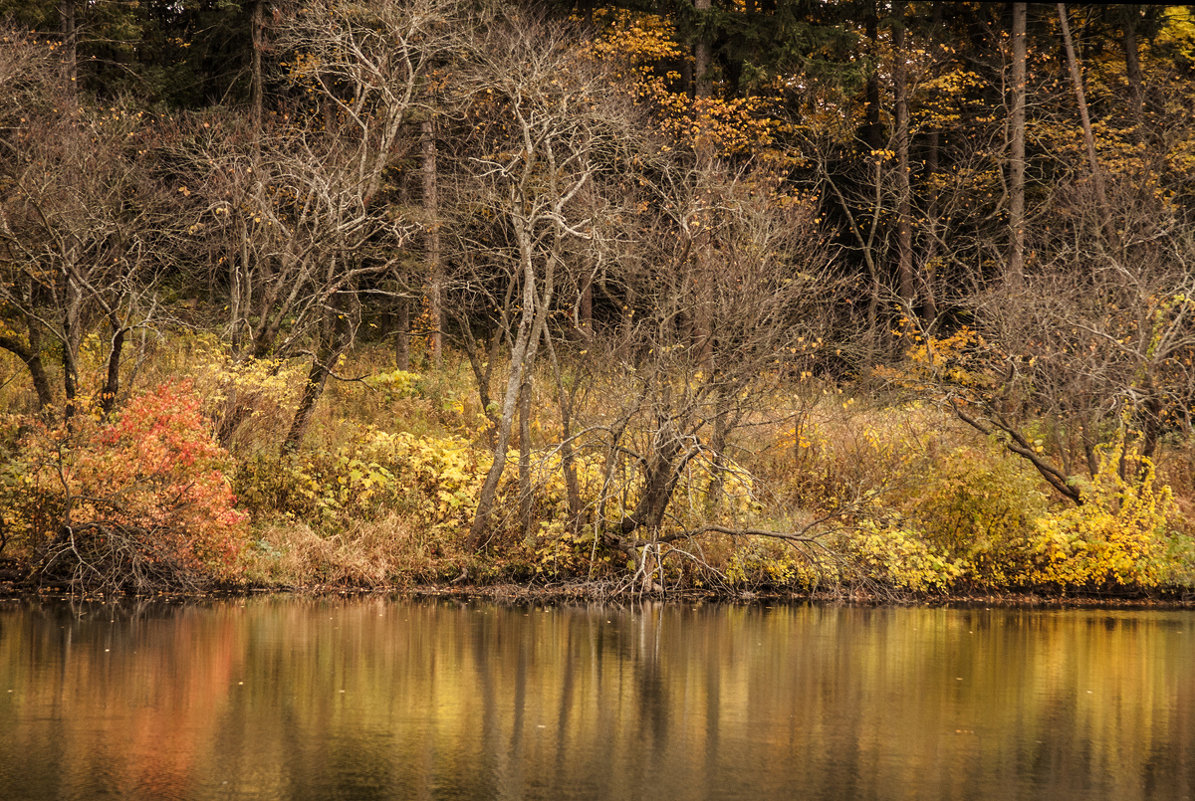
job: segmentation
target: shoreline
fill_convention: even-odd
[[[511,605],[540,604],[593,604],[628,605],[646,602],[668,605],[717,604],[750,606],[778,604],[809,604],[825,606],[896,607],[968,607],[1044,609],[1170,610],[1195,609],[1195,594],[1180,591],[1120,596],[1101,595],[1096,593],[1052,594],[1033,592],[922,594],[869,593],[859,590],[816,593],[688,590],[648,593],[633,592],[614,583],[570,582],[540,586],[510,583],[486,584],[398,584],[366,587],[337,585],[216,587],[202,592],[159,591],[152,594],[71,592],[70,587],[42,585],[0,580],[0,603],[42,601],[104,602],[153,601],[180,603],[272,596],[310,599],[380,597],[416,600],[439,599],[465,601],[478,600]]]

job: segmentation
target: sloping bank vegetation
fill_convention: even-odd
[[[875,4],[680,3],[662,13],[630,3],[528,8],[444,0],[77,6],[69,1],[13,13],[0,50],[0,145],[0,570],[20,582],[98,592],[245,587],[386,587],[422,584],[573,583],[604,594],[692,591],[899,595],[1024,592],[1098,595],[1187,594],[1195,585],[1191,416],[1195,402],[1195,230],[1191,215],[1195,25],[1185,9],[1110,7],[1051,17],[1023,5],[896,4],[877,17]]]

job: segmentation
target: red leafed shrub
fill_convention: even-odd
[[[246,532],[247,516],[234,508],[235,498],[225,474],[227,455],[217,444],[199,412],[200,402],[187,383],[168,383],[130,401],[118,417],[103,423],[83,413],[53,427],[36,425],[23,442],[27,489],[35,501],[25,507],[39,509],[40,530],[30,530],[35,560],[44,577],[68,579],[75,588],[88,591],[193,589],[214,580],[231,578]]]

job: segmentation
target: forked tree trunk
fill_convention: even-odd
[[[543,298],[538,298],[536,292],[537,278],[531,255],[531,233],[519,230],[523,267],[522,312],[511,354],[511,365],[493,452],[493,461],[479,494],[477,510],[466,543],[470,549],[481,548],[489,532],[490,521],[499,483],[506,464],[506,454],[525,376],[533,367],[540,338],[545,327],[553,293],[551,268],[544,279]]]

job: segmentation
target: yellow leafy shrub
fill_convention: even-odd
[[[881,521],[862,519],[854,525],[853,530],[842,538],[841,549],[859,579],[877,582],[882,585],[916,592],[939,591],[947,589],[962,572],[957,563],[927,543],[921,533],[897,516]]]
[[[911,499],[909,513],[917,523],[928,544],[957,562],[962,580],[982,587],[1000,587],[1019,582],[1026,569],[1025,534],[1045,512],[1047,500],[1036,477],[1020,462],[1000,452],[995,444],[987,448],[964,447],[948,452],[933,463],[918,492]]]
[[[1175,509],[1170,487],[1156,486],[1153,465],[1142,460],[1140,479],[1132,483],[1121,478],[1118,469],[1120,448],[1103,452],[1097,474],[1083,495],[1085,503],[1037,518],[1028,547],[1033,564],[1027,575],[1032,583],[1074,588],[1103,589],[1119,586],[1156,587],[1167,577],[1166,556],[1169,547],[1169,519]]]

